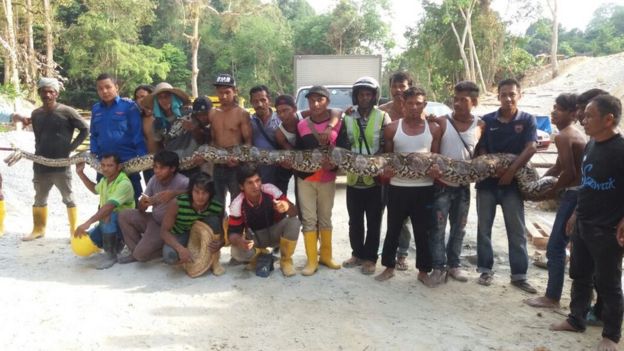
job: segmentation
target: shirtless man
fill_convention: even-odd
[[[252,142],[252,130],[249,113],[237,104],[236,100],[237,92],[236,84],[234,78],[228,74],[219,74],[216,79],[214,84],[220,104],[220,107],[212,109],[209,115],[209,120],[211,127],[212,144],[217,147],[226,148],[244,144],[251,146]],[[213,177],[215,184],[215,200],[224,205],[225,201],[226,191],[229,191],[232,199],[236,197],[240,191],[236,176],[236,170],[238,165],[237,161],[232,160],[225,164],[219,164],[214,166]]]
[[[384,281],[393,277],[396,264],[396,253],[401,229],[407,217],[411,219],[417,253],[416,258],[416,267],[419,271],[418,280],[428,286],[432,286],[428,273],[432,268],[432,262],[429,244],[429,235],[432,225],[433,180],[430,176],[414,179],[407,179],[394,176],[394,170],[387,169],[384,175],[391,177],[388,193],[388,204],[387,231],[382,254],[382,264],[387,268],[374,279]],[[405,110],[405,117],[393,122],[384,129],[384,151],[388,153],[396,152],[401,153],[420,152],[418,153],[440,152],[441,130],[438,124],[434,122],[429,122],[425,119],[426,93],[420,88],[412,87],[404,92]]]
[[[390,92],[393,100],[378,107],[380,110],[387,112],[390,117],[391,121],[396,121],[404,116],[403,93],[413,85],[413,80],[407,72],[398,71],[391,75],[389,80],[390,88]],[[409,226],[409,219],[407,219],[403,225],[399,238],[396,261],[396,270],[403,271],[408,269],[407,260],[411,237]],[[387,184],[382,184],[382,197],[383,205],[387,206]]]
[[[578,190],[581,178],[581,169],[582,157],[586,142],[586,136],[573,125],[576,115],[577,96],[573,94],[561,94],[556,98],[551,115],[552,122],[557,126],[559,133],[555,138],[555,142],[558,152],[558,157],[554,166],[547,171],[543,176],[557,176],[558,180],[552,188],[545,191],[541,196],[546,199],[556,197],[559,191],[563,191],[560,204],[548,243],[547,250],[548,261],[547,265],[549,277],[545,296],[528,299],[523,302],[534,307],[559,308],[559,302],[561,297],[564,280],[566,255],[566,249],[569,239],[565,232],[567,222],[576,207]]]
[[[392,100],[378,107],[380,110],[387,112],[392,122],[403,117],[404,113],[403,106],[403,93],[414,84],[410,74],[406,72],[396,72],[389,78],[390,88],[390,92],[392,96]]]

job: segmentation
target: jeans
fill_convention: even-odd
[[[566,249],[569,239],[566,233],[566,223],[573,213],[577,203],[577,197],[578,191],[574,190],[567,190],[563,195],[559,206],[548,242],[546,257],[547,255],[548,281],[545,296],[549,298],[557,301],[561,298],[565,275]]]
[[[112,212],[109,218],[108,222],[101,220],[98,225],[90,229],[88,232],[89,235],[94,244],[100,248],[104,247],[103,246],[103,235],[116,235],[118,239],[122,238],[121,230],[119,229],[118,222],[118,216],[117,212]]]
[[[384,243],[382,254],[382,265],[389,268],[395,268],[396,264],[396,254],[401,228],[408,217],[411,219],[416,247],[416,268],[420,271],[428,272],[432,269],[431,262],[431,255],[429,245],[429,237],[432,223],[431,214],[433,195],[433,186],[415,187],[403,187],[390,185],[388,195],[388,209],[387,226],[388,230]]]
[[[456,268],[460,266],[460,257],[470,203],[470,190],[469,186],[448,186],[436,184],[434,187],[434,194],[433,207],[434,221],[432,233],[430,239],[433,269],[444,269],[447,265],[451,268]],[[450,232],[448,242],[445,249],[445,237],[447,218],[450,222]]]
[[[346,193],[347,208],[349,216],[349,238],[353,256],[365,260],[376,262],[378,257],[377,252],[380,241],[381,224],[383,213],[383,206],[381,200],[381,186],[375,186],[368,188],[357,188],[348,186]],[[364,219],[366,216],[366,229]]]
[[[219,165],[214,165],[213,176],[214,183],[215,189],[215,200],[219,202],[225,206],[226,192],[229,191],[231,200],[233,200],[240,192],[240,188],[237,179],[236,174],[238,167],[229,167],[225,165]]]
[[[172,247],[164,243],[162,250],[162,255],[164,262],[170,265],[177,264],[180,259],[177,251]],[[190,232],[186,232],[179,235],[174,235],[177,241],[182,245],[186,247],[188,243],[190,235]]]
[[[604,324],[602,336],[618,343],[621,337],[622,315],[624,310],[621,279],[622,275],[622,261],[624,250],[618,243],[616,239],[616,229],[609,227],[600,227],[577,220],[577,230],[572,237],[572,248],[570,266],[570,276],[573,280],[571,292],[570,313],[567,322],[578,330],[584,330],[586,325],[585,318],[590,307],[592,296],[592,291],[595,284],[602,300],[602,320]]]
[[[477,271],[481,273],[491,273],[494,260],[494,254],[491,239],[493,222],[495,217],[497,204],[501,204],[508,241],[509,259],[511,271],[511,281],[525,280],[528,267],[528,258],[525,233],[524,202],[516,185],[510,185],[491,188],[477,189],[477,204],[478,222],[477,245],[478,266]]]

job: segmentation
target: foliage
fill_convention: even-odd
[[[213,94],[213,79],[220,72],[234,73],[243,98],[252,85],[265,84],[276,93],[292,93],[293,55],[314,54],[357,54],[382,53],[386,62],[385,75],[397,70],[407,70],[414,76],[417,83],[426,89],[431,99],[443,101],[450,96],[453,85],[464,78],[466,72],[451,23],[461,32],[465,24],[459,9],[467,6],[472,0],[422,0],[424,14],[414,26],[406,29],[407,48],[393,57],[387,55],[394,46],[390,31],[390,0],[332,0],[333,8],[327,13],[316,14],[308,0],[52,0],[55,40],[54,61],[60,65],[60,75],[67,78],[61,100],[78,107],[87,107],[97,99],[94,79],[99,73],[108,72],[118,75],[122,94],[128,95],[136,85],[166,80],[176,86],[190,91],[192,48],[186,35],[192,32],[193,4],[200,7],[198,78],[199,94]],[[518,18],[536,18],[523,37],[507,34],[507,26],[490,7],[491,0],[478,0],[472,15],[472,34],[486,85],[491,86],[502,77],[522,77],[525,71],[536,64],[534,55],[550,52],[551,21],[546,18],[537,18],[527,13],[538,13],[534,0],[513,3],[519,10]],[[567,56],[582,54],[603,55],[624,51],[624,6],[610,4],[599,8],[585,31],[559,29],[559,52]],[[40,56],[46,52],[41,2],[34,2],[34,45]],[[25,47],[24,8],[22,2],[12,1],[16,12],[19,45]],[[0,94],[14,94],[9,86],[0,87]],[[469,54],[467,44],[463,49]]]
[[[559,32],[559,52],[567,56],[573,56],[579,54],[606,55],[624,51],[624,6],[619,6],[612,4],[607,4],[599,8],[595,11],[592,19],[584,32],[577,29],[566,31],[560,25]],[[534,55],[548,53],[550,50],[550,40],[552,21],[542,17],[530,25],[526,32],[527,41],[524,47],[528,52]]]
[[[188,86],[190,81],[191,72],[188,68],[188,58],[184,50],[168,43],[162,46],[161,50],[162,56],[161,61],[166,64],[169,68],[165,78],[166,81],[176,87],[188,90]],[[156,74],[151,81],[155,82],[163,78]]]

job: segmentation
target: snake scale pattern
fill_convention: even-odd
[[[379,176],[385,167],[391,167],[397,176],[414,179],[424,177],[432,165],[436,164],[442,174],[441,178],[453,183],[465,185],[493,176],[498,168],[507,168],[517,156],[510,154],[490,154],[477,157],[470,161],[462,161],[454,160],[442,155],[429,153],[414,153],[404,154],[392,153],[372,155],[363,155],[340,148],[324,148],[309,150],[260,150],[254,147],[240,146],[225,149],[203,145],[191,156],[181,159],[180,166],[181,170],[193,168],[195,164],[193,160],[197,157],[216,163],[225,163],[232,159],[242,162],[254,162],[258,164],[272,164],[287,163],[295,170],[303,172],[313,172],[318,170],[323,160],[328,159],[344,171],[366,176]],[[24,158],[45,166],[62,167],[84,162],[100,172],[99,162],[95,156],[87,152],[83,152],[68,158],[56,159],[45,158],[16,148],[4,161],[10,166]],[[544,177],[540,178],[536,170],[529,165],[520,169],[515,176],[522,194],[526,200],[538,200],[537,195],[555,184],[557,177]],[[134,173],[153,168],[153,155],[147,155],[129,160],[123,163],[123,170],[127,173]]]

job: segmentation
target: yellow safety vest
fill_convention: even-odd
[[[371,112],[366,125],[362,127],[364,131],[365,144],[360,136],[361,132],[358,123],[360,119],[347,115],[344,116],[344,122],[351,145],[351,151],[357,153],[364,154],[364,155],[377,153],[380,147],[381,131],[384,120],[384,112],[375,107]],[[351,186],[368,187],[373,186],[375,182],[374,178],[370,176],[360,176],[356,174],[347,172],[347,185]],[[365,147],[367,143],[369,150]]]

